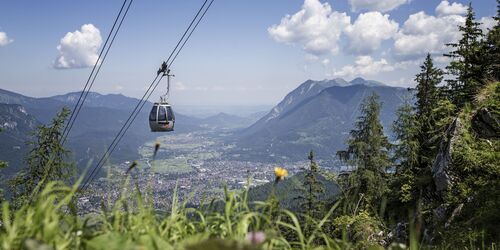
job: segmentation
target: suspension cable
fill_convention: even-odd
[[[129,116],[127,120],[122,127],[115,137],[113,141],[92,170],[85,180],[82,186],[81,190],[85,190],[90,184],[93,180],[98,171],[104,164],[109,157],[113,152],[118,144],[125,135],[128,130],[137,117],[140,112],[144,106],[165,75],[166,74],[160,74],[160,70],[156,77],[151,83],[145,93],[142,97],[138,102],[136,106]],[[188,27],[179,41],[165,62],[169,68],[171,64],[175,61],[175,59],[189,39],[196,28],[214,1],[215,0],[211,0],[211,1],[207,8],[204,8],[208,0],[206,0],[200,8]],[[202,10],[204,10],[203,14],[199,17]],[[186,33],[190,32],[188,36],[186,38]],[[170,60],[175,53],[175,55],[171,61]],[[192,25],[196,22],[195,26]],[[181,47],[178,46],[182,43]]]
[[[75,122],[94,83],[107,56],[111,48],[127,14],[134,0],[130,0],[130,1],[116,29],[116,32],[113,33],[114,29],[126,3],[129,0],[125,0],[115,21],[111,30],[101,51],[90,75],[87,81],[83,91],[81,93],[78,101],[63,132],[61,139],[61,144],[64,145]],[[108,46],[106,46],[112,34],[114,34]],[[105,50],[104,57],[102,55]],[[95,70],[97,66],[97,72]]]

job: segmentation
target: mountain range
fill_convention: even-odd
[[[205,118],[196,118],[176,113],[176,133],[190,132],[202,129],[207,130],[232,130],[233,135],[222,140],[237,146],[224,153],[223,157],[239,160],[266,161],[278,162],[292,160],[304,160],[309,150],[315,150],[318,160],[333,160],[337,151],[345,147],[345,141],[359,113],[359,106],[364,98],[374,92],[378,93],[383,104],[380,117],[387,134],[390,134],[390,127],[395,118],[395,111],[409,95],[407,89],[387,86],[379,82],[357,78],[349,82],[342,79],[338,79],[320,81],[308,80],[286,95],[282,101],[266,113],[259,112],[243,117],[225,113],[221,113]],[[9,161],[11,171],[16,171],[22,166],[25,155],[29,148],[25,143],[30,140],[30,134],[39,124],[46,124],[65,106],[72,108],[80,97],[80,92],[41,98],[35,98],[0,89],[0,128],[4,131],[0,132],[0,159]],[[91,159],[101,156],[139,100],[118,94],[103,95],[95,92],[90,92],[69,137],[67,145],[73,154],[73,158],[81,168],[87,166]],[[115,151],[111,159],[117,162],[136,159],[139,157],[137,148],[147,141],[154,139],[158,134],[149,132],[147,117],[152,104],[148,102]]]
[[[345,141],[359,114],[359,106],[365,97],[374,92],[378,94],[383,104],[381,111],[380,118],[387,134],[391,134],[390,130],[392,123],[396,118],[395,111],[409,95],[407,88],[391,87],[375,81],[357,78],[349,82],[339,79],[318,81],[308,80],[292,91],[266,115],[251,126],[237,134],[233,139],[238,146],[230,154],[240,157],[246,157],[250,160],[255,159],[276,161],[305,159],[309,150],[314,150],[320,160],[334,160],[336,152],[345,147]]]
[[[2,131],[0,135],[0,160],[8,161],[10,167],[4,171],[8,174],[16,173],[23,164],[24,158],[30,147],[25,143],[31,139],[30,135],[37,125],[49,123],[57,113],[64,107],[73,108],[80,95],[80,91],[51,97],[37,98],[25,96],[20,94],[0,89],[0,127]],[[69,136],[67,145],[72,153],[72,157],[82,169],[88,165],[91,159],[100,157],[124,123],[139,100],[118,94],[102,95],[94,92],[90,92]],[[139,157],[137,148],[145,142],[154,139],[157,135],[150,132],[147,117],[153,103],[148,102],[128,131],[126,136],[122,140],[111,157],[112,161],[134,160]],[[199,129],[199,121],[200,120],[176,113],[176,133]]]

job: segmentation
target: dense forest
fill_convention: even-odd
[[[397,111],[397,119],[391,128],[397,139],[393,140],[386,136],[379,116],[382,104],[375,93],[367,97],[360,106],[360,115],[351,131],[344,150],[337,152],[337,156],[347,164],[356,167],[348,174],[336,175],[323,170],[315,161],[313,152],[306,156],[310,163],[298,179],[300,185],[288,185],[290,193],[298,194],[293,200],[287,199],[285,208],[283,192],[287,177],[286,168],[275,168],[276,181],[259,191],[260,202],[249,198],[250,190],[226,191],[223,200],[209,202],[196,208],[189,208],[174,195],[170,211],[154,211],[149,190],[140,190],[129,175],[123,176],[121,198],[114,203],[103,201],[99,213],[82,215],[77,206],[80,180],[75,175],[75,164],[67,161],[68,152],[61,144],[61,133],[69,111],[63,109],[49,125],[40,125],[35,133],[31,152],[27,155],[26,168],[8,181],[10,198],[1,197],[0,248],[7,249],[295,249],[497,249],[500,242],[500,140],[500,1],[495,26],[484,35],[470,4],[464,25],[459,27],[463,38],[449,46],[449,64],[444,70],[435,66],[431,54],[427,55],[415,77],[416,87],[408,90],[412,97]],[[330,182],[336,183],[340,189],[334,198],[328,194]],[[8,168],[8,163],[0,162],[0,168]],[[128,170],[137,167],[133,162]]]

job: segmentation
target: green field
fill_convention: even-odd
[[[187,163],[187,159],[185,158],[176,158],[172,159],[167,159],[155,160],[157,161],[151,163],[152,167],[152,170],[157,173],[169,174],[176,173],[188,173],[194,171],[194,169]]]

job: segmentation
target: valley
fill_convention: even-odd
[[[214,198],[222,198],[224,186],[231,190],[236,190],[248,186],[249,179],[252,187],[274,181],[274,167],[279,166],[275,163],[251,161],[240,161],[223,156],[235,146],[224,143],[227,134],[221,134],[218,129],[186,133],[162,135],[155,140],[149,141],[138,148],[141,158],[137,160],[137,166],[130,172],[131,180],[130,187],[137,185],[143,190],[152,194],[155,208],[161,210],[169,209],[176,186],[178,198],[193,206],[209,202]],[[100,201],[116,201],[119,197],[123,183],[127,176],[126,172],[133,160],[133,159],[117,164],[106,165],[105,176],[93,181],[87,192],[78,200],[83,211],[98,211],[100,207]],[[279,164],[288,170],[292,176],[308,165],[304,154],[304,160]],[[156,142],[161,143],[154,160],[153,158],[154,148]]]

